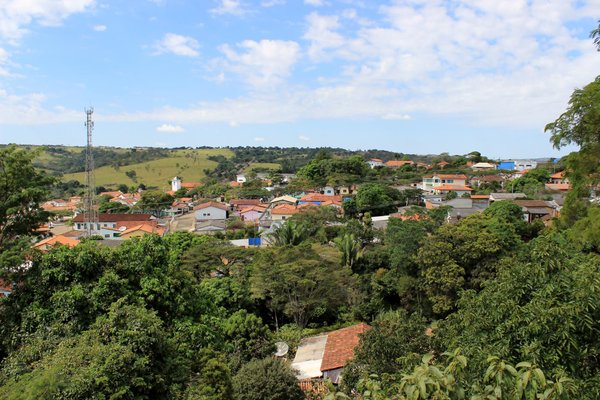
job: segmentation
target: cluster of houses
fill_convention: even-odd
[[[508,160],[496,163],[467,161],[466,166],[474,171],[493,170],[518,171],[523,171],[537,168],[537,162],[533,160]],[[414,166],[418,168],[431,169],[435,168],[439,169],[443,169],[451,163],[443,161],[434,164],[430,164],[408,160],[391,160],[384,162],[383,160],[376,158],[372,158],[367,162],[371,169],[387,167],[388,168],[395,169],[407,166]]]

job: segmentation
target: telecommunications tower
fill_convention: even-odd
[[[92,236],[96,231],[98,223],[98,211],[95,203],[96,192],[94,172],[93,147],[92,144],[92,132],[94,127],[94,123],[92,119],[93,109],[92,107],[85,109],[87,117],[85,125],[87,129],[86,163],[85,167],[86,171],[86,180],[87,190],[84,201],[84,221],[86,228],[86,232],[87,236]]]

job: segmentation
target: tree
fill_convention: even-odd
[[[555,121],[546,125],[545,131],[551,133],[551,141],[556,149],[571,144],[577,144],[580,148],[579,152],[572,153],[566,158],[567,173],[572,185],[572,189],[567,195],[564,209],[561,215],[561,220],[568,226],[572,225],[577,219],[585,215],[588,203],[585,199],[589,196],[589,186],[597,183],[600,179],[600,75],[595,80],[581,89],[576,89],[571,96],[567,110]],[[596,29],[591,36],[596,38],[596,44],[600,36]]]
[[[400,195],[398,191],[381,184],[369,183],[360,186],[355,198],[358,211],[362,213],[369,212],[374,216],[385,215],[390,213],[396,211],[399,204]]]
[[[142,193],[140,201],[135,205],[135,208],[145,211],[153,212],[155,215],[159,215],[161,211],[170,207],[174,201],[174,197],[168,194],[158,190],[147,190]]]
[[[35,169],[31,163],[36,153],[17,148],[14,144],[9,146],[0,148],[0,195],[0,251],[4,250],[13,241],[20,237],[33,234],[38,227],[48,219],[49,214],[39,207],[49,193],[50,186],[54,183],[55,179]]]
[[[261,360],[254,360],[244,365],[233,380],[234,389],[237,400],[300,400],[304,399],[304,395],[300,388],[296,377],[288,365],[283,361],[273,358],[268,358]]]
[[[277,319],[277,312],[281,312],[293,320],[298,326],[304,327],[311,321],[324,315],[328,312],[334,312],[337,308],[348,301],[348,293],[352,286],[349,270],[342,268],[336,263],[323,258],[307,244],[296,246],[287,246],[262,250],[257,256],[252,267],[250,279],[252,293],[255,298],[267,301]]]
[[[338,249],[342,254],[341,265],[351,268],[351,269],[362,255],[362,250],[360,244],[352,234],[346,234],[342,236],[335,239],[335,244]]]

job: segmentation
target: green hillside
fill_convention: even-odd
[[[175,176],[179,176],[185,181],[198,181],[205,176],[204,169],[212,169],[218,164],[207,157],[221,155],[227,157],[233,157],[233,152],[228,149],[183,149],[181,150],[170,150],[168,157],[141,163],[115,167],[111,166],[104,166],[96,169],[95,174],[96,185],[108,187],[120,184],[134,185],[142,183],[148,186],[155,186],[162,189],[168,188],[170,180]],[[63,181],[74,180],[85,182],[85,172],[64,174]],[[126,174],[131,171],[135,171],[135,181]]]

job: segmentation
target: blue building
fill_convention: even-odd
[[[499,163],[497,168],[501,170],[515,170],[515,162],[513,161],[504,161]]]

